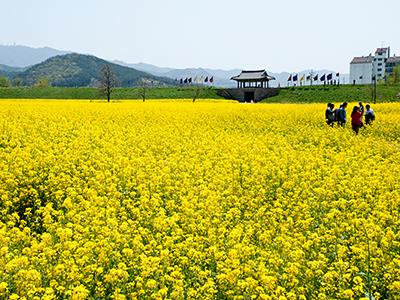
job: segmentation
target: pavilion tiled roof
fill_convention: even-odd
[[[352,61],[351,60],[351,64],[359,64],[372,63],[373,61],[373,57],[371,56],[365,56],[367,57],[361,56],[363,57],[354,57]]]
[[[248,81],[267,80],[267,81],[271,80],[275,80],[275,77],[268,75],[266,71],[264,70],[257,70],[253,71],[242,71],[240,75],[235,76],[231,78],[231,80],[242,81]]]

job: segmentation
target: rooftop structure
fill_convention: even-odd
[[[387,56],[390,56],[390,47],[387,47],[383,48],[377,48],[376,52],[374,53],[377,55],[383,55],[387,54]]]
[[[370,56],[354,57],[352,61],[351,60],[351,64],[357,64],[372,63],[374,58],[373,58],[371,54]]]
[[[266,71],[264,70],[256,70],[254,71],[243,71],[238,75],[231,78],[231,80],[233,80],[237,81],[237,88],[268,88],[269,86],[268,82],[271,80],[275,80],[275,77],[268,75]]]
[[[395,67],[400,67],[400,56],[392,56],[394,57],[390,57],[387,59],[385,68],[386,76],[390,75],[392,74]]]
[[[387,64],[392,63],[400,63],[400,56],[392,56],[394,57],[389,57],[386,62]]]

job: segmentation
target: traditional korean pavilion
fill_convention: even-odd
[[[269,81],[271,80],[275,80],[274,76],[269,76],[265,70],[257,70],[255,71],[242,71],[240,75],[232,77],[231,80],[235,80],[237,83],[237,88],[269,88]]]
[[[237,76],[232,77],[231,80],[235,80],[237,83],[237,88],[218,89],[217,94],[227,99],[233,99],[237,100],[241,102],[253,103],[258,102],[262,100],[279,94],[279,88],[269,88],[269,80],[276,80],[273,76],[268,75],[265,70],[259,70],[255,71],[243,71]]]

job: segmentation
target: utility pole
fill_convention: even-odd
[[[311,69],[310,73],[309,77],[310,75],[310,85],[313,86],[313,82],[314,74],[313,70]]]
[[[376,75],[373,75],[372,78],[371,82],[372,88],[372,101],[375,105],[376,101],[377,95],[376,96],[377,84]]]

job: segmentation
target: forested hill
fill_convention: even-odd
[[[18,74],[21,79],[23,85],[34,85],[40,80],[46,79],[51,86],[76,87],[85,87],[96,86],[100,78],[100,71],[103,66],[107,64],[111,66],[112,70],[118,79],[119,86],[124,87],[128,87],[137,86],[142,78],[145,78],[152,81],[154,85],[162,86],[174,84],[174,80],[163,77],[159,77],[131,68],[111,63],[94,56],[72,53],[53,57],[43,62],[33,66]]]
[[[0,76],[12,77],[19,73],[24,71],[24,69],[23,68],[11,67],[6,65],[0,64]]]

